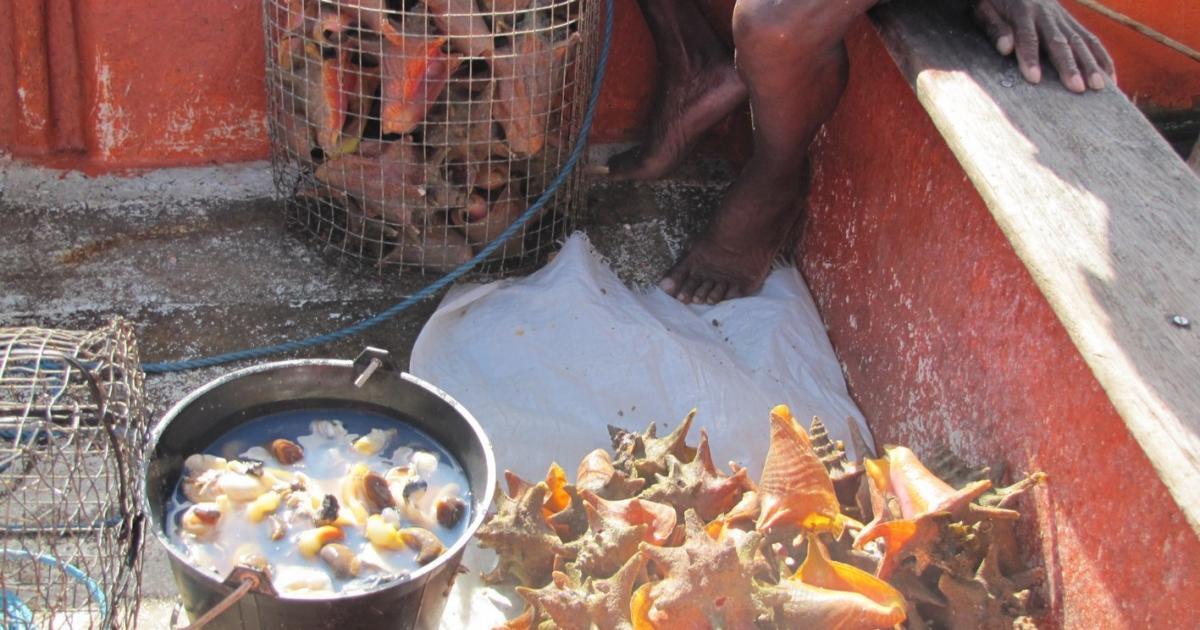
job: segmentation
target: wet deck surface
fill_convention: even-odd
[[[324,333],[349,325],[395,303],[436,277],[415,274],[386,279],[334,267],[285,226],[282,210],[270,197],[269,176],[264,165],[204,171],[159,172],[151,182],[62,180],[0,161],[0,209],[5,245],[0,252],[0,326],[29,325],[64,328],[92,328],[117,315],[135,322],[143,363],[194,358]],[[666,180],[650,184],[593,183],[579,224],[622,277],[635,285],[655,282],[718,203],[731,177],[727,165],[697,162]],[[438,301],[430,300],[355,338],[289,356],[352,358],[366,344],[389,349],[401,365],[407,365],[412,345]],[[151,540],[146,545],[141,626],[165,628],[176,594],[163,551]],[[248,364],[234,365],[147,377],[147,397],[153,419],[192,389],[225,372]]]

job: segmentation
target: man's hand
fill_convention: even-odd
[[[1094,90],[1103,89],[1106,84],[1105,74],[1115,82],[1115,70],[1111,59],[1099,40],[1082,26],[1054,0],[977,0],[974,15],[1002,55],[1008,55],[1015,51],[1022,74],[1031,83],[1039,83],[1042,76],[1039,51],[1043,49],[1057,71],[1064,86],[1073,92],[1082,93],[1089,87]]]

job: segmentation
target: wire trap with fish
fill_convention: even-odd
[[[143,379],[131,325],[117,320],[95,331],[69,331],[28,327],[0,328],[0,629],[134,627],[139,601],[142,537],[137,477],[146,436]]]
[[[551,185],[578,139],[597,61],[599,3],[570,0],[264,0],[273,174],[292,221],[331,257],[384,271],[423,270],[444,273],[467,261],[510,225]],[[545,253],[564,232],[582,201],[582,182],[577,171],[562,184],[542,211],[494,253],[488,265],[494,272]]]

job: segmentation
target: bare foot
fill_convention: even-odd
[[[779,250],[787,241],[792,228],[801,213],[797,205],[802,196],[804,178],[797,175],[802,168],[769,169],[756,166],[752,160],[707,230],[689,245],[689,250],[662,279],[659,287],[685,304],[714,304],[721,301],[754,294],[759,291]]]
[[[650,136],[645,143],[612,157],[608,163],[610,177],[620,180],[644,180],[658,178],[673,170],[700,136],[745,101],[747,97],[746,87],[736,71],[732,58],[688,69],[685,76],[665,68],[651,121]]]

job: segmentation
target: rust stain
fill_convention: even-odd
[[[124,233],[118,236],[90,242],[68,250],[58,257],[59,264],[76,265],[89,262],[117,249],[148,241],[186,237],[207,236],[237,231],[256,222],[252,216],[238,216],[203,221],[198,223],[157,225],[145,229]]]

